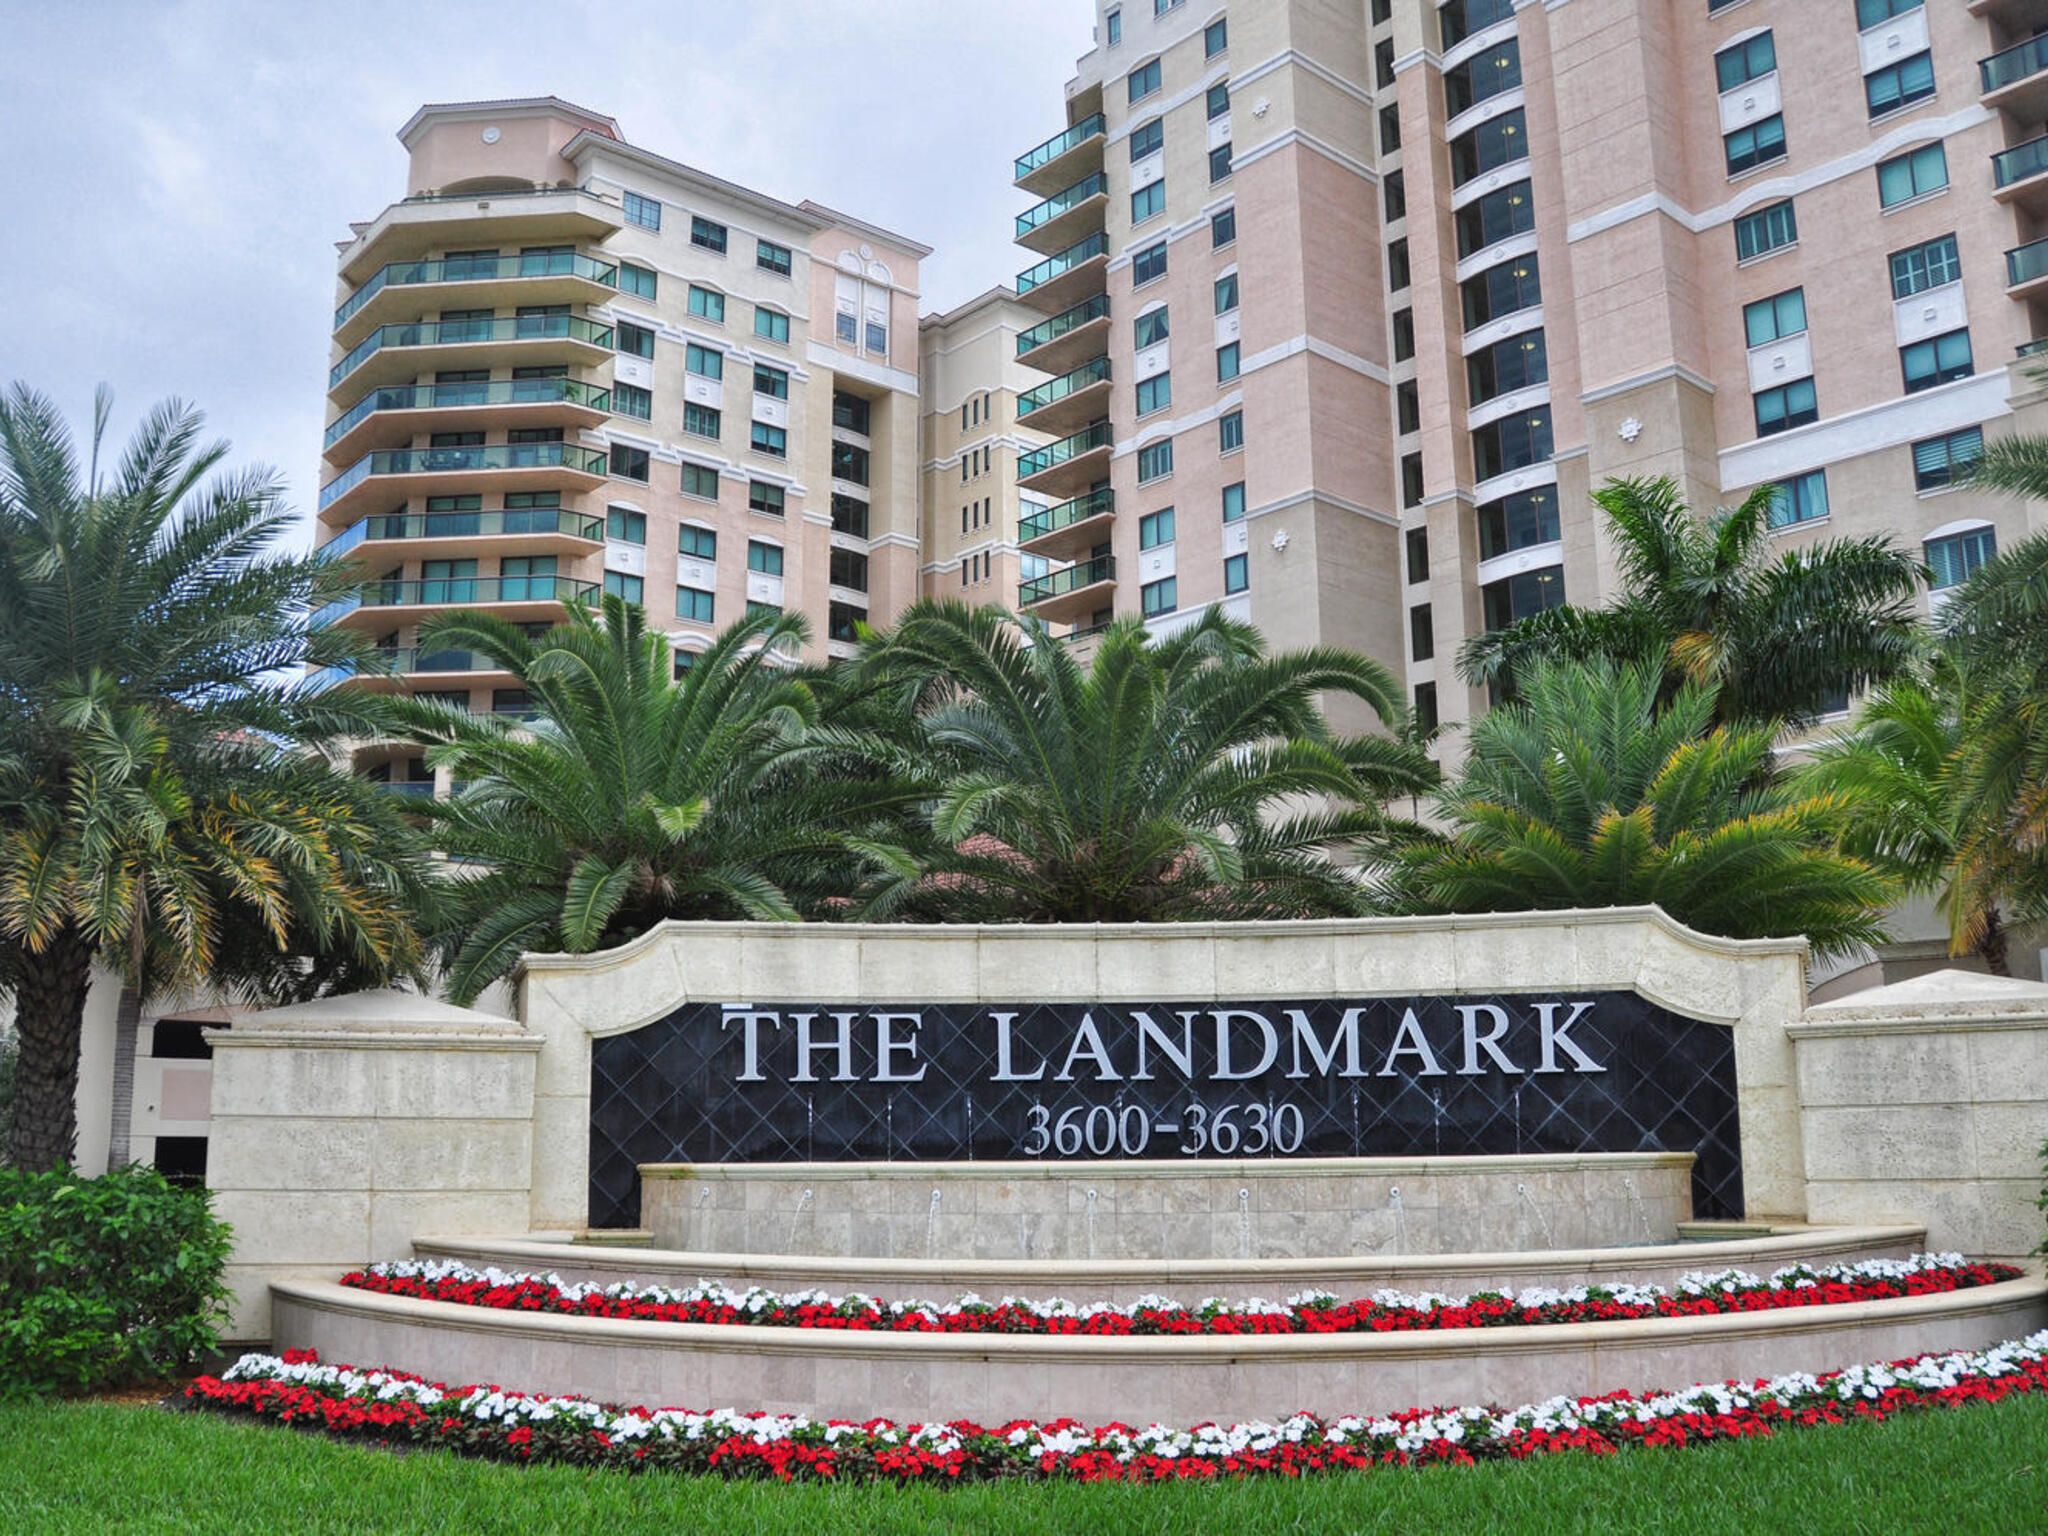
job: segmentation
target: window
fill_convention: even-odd
[[[1134,344],[1137,350],[1144,350],[1167,340],[1169,333],[1168,309],[1163,305],[1139,315],[1134,322]]]
[[[1927,562],[1933,573],[1930,589],[1938,591],[1956,586],[1966,581],[1996,554],[1995,528],[1986,526],[1939,538],[1927,540],[1923,547]]]
[[[1518,620],[1561,605],[1565,600],[1562,568],[1553,566],[1517,575],[1481,588],[1484,626],[1489,631],[1504,628]]]
[[[1171,439],[1164,439],[1141,448],[1138,453],[1137,475],[1140,484],[1172,474],[1173,466],[1173,452]]]
[[[1723,136],[1727,175],[1733,177],[1756,167],[1784,157],[1787,152],[1782,114],[1776,114]]]
[[[785,489],[781,486],[753,479],[749,485],[748,507],[752,512],[779,517],[785,516]]]
[[[1223,487],[1221,497],[1222,507],[1221,512],[1222,522],[1229,523],[1242,520],[1246,514],[1245,482],[1237,482]]]
[[[1405,538],[1406,570],[1406,581],[1409,586],[1426,582],[1429,577],[1429,559],[1427,527],[1417,527],[1407,531]]]
[[[711,379],[723,379],[723,352],[690,342],[686,347],[686,369],[688,373]]]
[[[680,556],[707,562],[715,562],[717,555],[717,535],[715,530],[695,524],[685,523],[678,527],[678,552]]]
[[[1758,393],[1753,398],[1758,437],[1767,436],[1817,420],[1817,403],[1814,380],[1807,378]]]
[[[1248,557],[1245,553],[1226,557],[1224,564],[1224,591],[1227,596],[1247,591],[1249,585],[1248,572]]]
[[[1514,258],[1473,276],[1460,285],[1464,329],[1468,332],[1502,316],[1539,305],[1542,301],[1540,271],[1534,253]]]
[[[1392,314],[1391,323],[1393,357],[1396,362],[1412,359],[1415,354],[1415,334],[1412,308],[1404,308]]]
[[[1163,145],[1163,119],[1154,118],[1133,129],[1130,136],[1130,158],[1133,163],[1161,149]]]
[[[645,420],[651,419],[652,401],[651,391],[628,384],[615,384],[612,389],[611,400],[613,413]]]
[[[1504,473],[1548,461],[1553,450],[1553,436],[1547,408],[1510,414],[1473,431],[1472,438],[1475,477],[1482,481]]]
[[[1422,453],[1418,450],[1402,455],[1400,466],[1402,506],[1406,508],[1420,505],[1424,498],[1424,466]]]
[[[869,591],[869,557],[863,553],[834,548],[829,551],[829,585],[861,592]]]
[[[655,331],[621,319],[615,323],[614,349],[621,354],[649,359],[654,357]]]
[[[681,467],[680,487],[683,493],[696,498],[717,501],[719,493],[719,472],[715,468],[686,462]]]
[[[1172,9],[1183,3],[1185,0],[1153,0],[1155,17],[1164,15]]]
[[[1165,208],[1165,184],[1163,178],[1135,192],[1131,195],[1131,223],[1136,224],[1141,223],[1163,212]]]
[[[1864,77],[1869,115],[1873,119],[1933,96],[1937,90],[1930,52],[1923,52],[1879,69]]]
[[[603,588],[606,594],[617,596],[636,605],[642,603],[644,596],[644,578],[638,575],[609,571],[604,572]]]
[[[1111,10],[1106,17],[1108,45],[1113,47],[1120,45],[1122,38],[1122,22],[1120,10]]]
[[[1242,448],[1244,439],[1242,410],[1230,412],[1218,419],[1219,438],[1219,452],[1225,455]]]
[[[722,415],[721,410],[688,401],[685,406],[683,428],[686,433],[715,439],[722,435]]]
[[[1454,117],[1476,105],[1522,83],[1518,43],[1512,36],[1482,49],[1477,55],[1444,72],[1444,86],[1447,116]]]
[[[1725,93],[1761,76],[1774,72],[1776,68],[1773,32],[1766,30],[1725,48],[1714,55],[1718,91]]]
[[[790,335],[790,320],[787,314],[763,307],[756,306],[754,313],[754,334],[774,341],[788,343]]]
[[[759,617],[778,617],[784,612],[780,605],[767,602],[750,600],[746,605],[745,617],[750,620]]]
[[[1128,102],[1134,104],[1159,90],[1161,85],[1161,65],[1159,59],[1153,59],[1130,73],[1127,78]]]
[[[1488,559],[1540,544],[1559,542],[1561,535],[1556,486],[1547,486],[1516,493],[1478,507],[1476,515],[1481,559]]]
[[[1475,353],[1467,359],[1469,403],[1477,406],[1500,395],[1547,382],[1547,351],[1544,332],[1538,329],[1507,338]]]
[[[753,393],[779,399],[788,399],[788,371],[768,365],[756,363],[753,370]]]
[[[1435,731],[1439,723],[1437,696],[1437,686],[1434,681],[1416,684],[1414,691],[1414,718],[1417,729],[1426,735]]]
[[[1912,393],[1971,376],[1974,368],[1968,329],[1960,329],[1902,347],[1900,351],[1905,393]]]
[[[1825,518],[1829,511],[1825,471],[1817,469],[1793,478],[1775,487],[1768,518],[1769,527],[1776,529]]]
[[[1170,374],[1162,373],[1156,376],[1138,381],[1136,388],[1136,414],[1141,417],[1165,408],[1171,404],[1171,391]]]
[[[1390,292],[1399,292],[1409,287],[1411,279],[1408,242],[1405,236],[1389,243],[1387,247],[1387,272]]]
[[[1890,208],[1919,197],[1929,195],[1949,186],[1949,177],[1943,143],[1936,141],[1879,163],[1876,168],[1881,207]]]
[[[1959,280],[1961,275],[1956,237],[1951,234],[1915,247],[1893,253],[1889,259],[1893,295],[1896,300],[1939,286]]]
[[[1395,84],[1394,49],[1392,39],[1386,39],[1375,45],[1373,53],[1376,83],[1379,89],[1391,88]]]
[[[1796,288],[1744,306],[1743,311],[1747,346],[1755,348],[1807,330],[1807,325],[1802,288]]]
[[[835,391],[832,402],[832,424],[835,428],[853,432],[865,436],[871,433],[871,403],[864,398],[845,391]]]
[[[1370,15],[1370,25],[1377,26],[1389,22],[1391,18],[1392,0],[1372,0]]]
[[[722,324],[725,316],[725,294],[693,284],[688,289],[688,313],[714,323]]]
[[[623,193],[623,208],[627,222],[657,232],[661,226],[661,206],[660,201],[629,190]]]
[[[708,625],[714,623],[714,609],[715,601],[713,592],[685,586],[678,586],[676,602],[676,616],[683,620]]]
[[[1141,611],[1144,617],[1149,618],[1172,612],[1177,606],[1177,578],[1169,576],[1161,580],[1142,585],[1140,589]]]
[[[1205,59],[1213,58],[1227,50],[1227,19],[1219,19],[1205,26],[1204,35]]]
[[[1218,249],[1234,243],[1235,237],[1234,207],[1223,209],[1211,217],[1212,249]]]
[[[1381,153],[1386,156],[1401,148],[1400,121],[1398,103],[1380,109],[1378,120]]]
[[[1397,434],[1404,435],[1419,431],[1419,384],[1411,379],[1397,384],[1395,390],[1397,425]]]
[[[1866,30],[1896,16],[1921,7],[1923,0],[1857,0],[1857,17],[1859,30]]]
[[[1230,176],[1232,169],[1232,145],[1227,141],[1223,144],[1212,148],[1209,153],[1209,180],[1212,185]]]
[[[683,681],[696,665],[697,652],[677,649],[672,654],[673,679],[677,682]]]
[[[1214,284],[1215,313],[1219,316],[1239,308],[1239,281],[1237,272],[1232,272],[1219,277]]]
[[[856,537],[867,538],[869,527],[869,505],[857,499],[836,493],[831,496],[831,523],[832,531]]]
[[[619,292],[651,300],[657,297],[657,274],[653,271],[635,264],[621,261],[617,268],[617,286]]]
[[[1217,349],[1216,356],[1218,383],[1236,379],[1240,372],[1240,343],[1232,342]]]
[[[750,442],[754,452],[779,458],[787,457],[787,433],[785,428],[757,421],[751,424]]]
[[[1738,261],[1744,261],[1796,243],[1798,236],[1793,202],[1788,199],[1764,207],[1737,219],[1734,224]]]
[[[691,231],[691,245],[722,255],[726,253],[728,232],[726,226],[700,216],[693,216]]]
[[[504,557],[499,564],[499,594],[504,601],[517,601],[554,598],[556,594],[557,557],[553,556]]]
[[[1526,119],[1524,109],[1516,108],[1478,126],[1450,141],[1450,156],[1453,187],[1460,186],[1501,165],[1527,158]]]
[[[758,268],[780,276],[788,277],[792,274],[793,258],[790,248],[765,240],[757,240],[756,264]]]
[[[1461,259],[1500,241],[1534,229],[1532,184],[1524,181],[1489,193],[1459,209],[1454,215],[1458,254]]]
[[[1175,541],[1175,523],[1174,508],[1168,507],[1141,517],[1139,521],[1140,550],[1155,548]]]
[[[606,535],[607,539],[645,546],[646,541],[646,518],[644,513],[617,506],[607,507],[606,522]]]
[[[747,565],[749,570],[768,575],[781,576],[784,571],[784,551],[780,545],[758,541],[749,541],[748,548]]]
[[[1226,115],[1230,109],[1230,98],[1228,81],[1215,83],[1206,91],[1205,104],[1207,120],[1213,121]]]
[[[1912,449],[1916,491],[1936,490],[1952,484],[1956,472],[1982,456],[1983,436],[1981,427],[1973,427],[1914,443]]]
[[[1167,271],[1168,253],[1167,242],[1162,240],[1136,253],[1133,258],[1133,286],[1140,286],[1165,276]]]
[[[1424,661],[1434,658],[1432,605],[1426,603],[1412,607],[1409,611],[1410,629],[1411,660]]]
[[[615,444],[610,447],[609,473],[615,477],[647,482],[650,475],[650,455],[648,451],[622,444]]]
[[[865,322],[865,333],[864,348],[867,352],[882,354],[888,352],[887,325],[870,318]]]
[[[870,455],[867,449],[835,440],[831,446],[831,477],[866,487],[870,482]]]
[[[1443,47],[1448,50],[1471,34],[1513,16],[1514,0],[1447,0],[1440,12],[1440,19]]]

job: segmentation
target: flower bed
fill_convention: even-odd
[[[564,1283],[558,1276],[471,1268],[453,1261],[381,1263],[343,1276],[341,1284],[377,1293],[494,1309],[640,1321],[896,1332],[1064,1335],[1252,1335],[1397,1332],[1685,1317],[1879,1300],[1956,1291],[2019,1277],[2012,1266],[1971,1263],[1954,1253],[1811,1268],[1790,1265],[1766,1279],[1738,1270],[1684,1275],[1672,1289],[1654,1285],[1486,1292],[1463,1296],[1385,1290],[1350,1302],[1322,1292],[1301,1293],[1282,1302],[1206,1300],[1191,1308],[1158,1295],[1123,1304],[964,1297],[950,1304],[887,1303],[856,1293],[741,1291],[704,1280],[692,1288]]]
[[[400,1372],[323,1365],[309,1352],[245,1356],[221,1378],[201,1377],[184,1394],[192,1406],[382,1442],[446,1447],[486,1458],[807,1480],[946,1482],[1021,1477],[1092,1482],[1297,1476],[1386,1466],[1521,1458],[1565,1452],[1608,1454],[1632,1447],[1667,1447],[1773,1434],[1779,1429],[1985,1402],[2048,1389],[2048,1330],[1988,1349],[1748,1383],[1701,1385],[1668,1394],[1563,1398],[1504,1411],[1481,1407],[1417,1410],[1379,1418],[1294,1416],[1280,1422],[1170,1428],[1018,1422],[998,1426],[825,1422],[800,1416],[612,1407],[579,1398],[522,1394],[487,1385],[448,1387]]]

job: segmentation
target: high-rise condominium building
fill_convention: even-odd
[[[546,98],[423,107],[399,134],[411,157],[407,193],[342,243],[318,523],[323,547],[362,570],[363,592],[319,617],[372,634],[390,674],[335,680],[433,694],[479,712],[524,713],[528,701],[479,656],[419,644],[419,624],[439,610],[469,607],[542,628],[610,590],[640,602],[675,639],[679,667],[722,626],[761,605],[807,616],[815,654],[844,653],[859,621],[892,617],[918,590],[918,267],[929,248],[815,203],[787,204],[628,144],[611,119]],[[399,758],[370,769],[427,788],[432,780],[419,760]]]
[[[2048,8],[2038,0],[1230,0],[1122,0],[1101,5],[1094,46],[1067,87],[1066,130],[1017,160],[1016,184],[1039,200],[1016,221],[1032,260],[1016,291],[1046,318],[1019,338],[1020,358],[1047,378],[1020,419],[1058,437],[1019,463],[1021,485],[1057,503],[1023,523],[1020,548],[1055,562],[1018,595],[1036,613],[1084,628],[1116,612],[1168,623],[1218,601],[1243,611],[1278,642],[1330,641],[1364,647],[1406,675],[1420,716],[1456,722],[1485,707],[1454,671],[1463,638],[1565,600],[1596,605],[1615,590],[1613,550],[1588,494],[1612,475],[1673,475],[1701,510],[1779,484],[1774,536],[1787,550],[1820,538],[1885,534],[1925,554],[1936,600],[2001,546],[2043,526],[2040,508],[1954,486],[1954,471],[1988,439],[2048,424],[2024,358],[2048,339]]]

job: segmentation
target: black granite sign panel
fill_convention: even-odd
[[[1694,1151],[1694,1213],[1706,1219],[1743,1213],[1732,1032],[1674,1014],[1628,991],[1560,994],[1152,1004],[690,1004],[643,1028],[593,1042],[590,1217],[595,1226],[637,1224],[639,1163],[1383,1156],[1652,1151]]]

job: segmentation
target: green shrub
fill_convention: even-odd
[[[139,1379],[159,1378],[189,1366],[217,1346],[230,1298],[221,1276],[232,1244],[229,1228],[212,1214],[205,1190],[175,1188],[153,1169],[132,1164],[99,1178],[82,1178],[64,1169],[38,1174],[0,1168],[0,1396],[107,1388]]]

